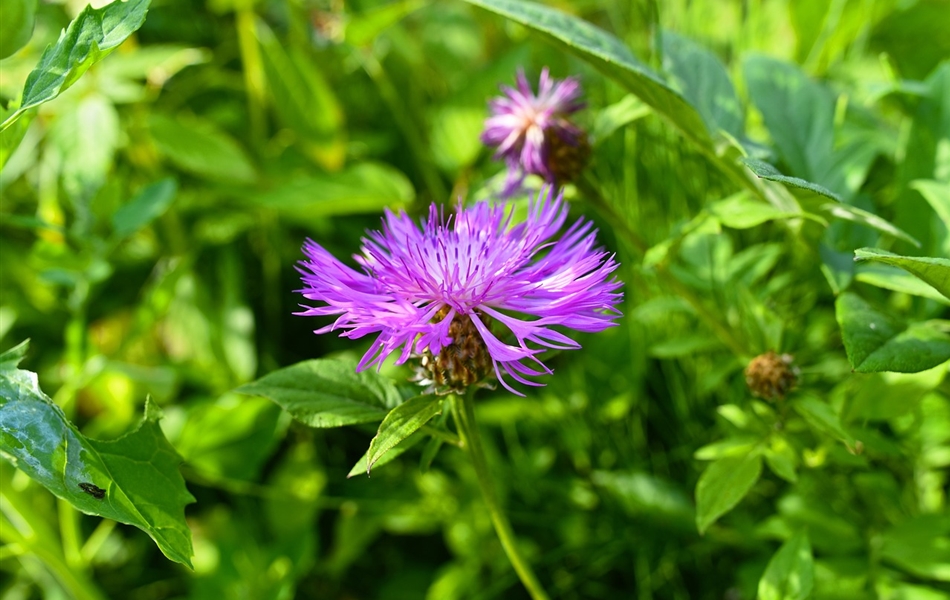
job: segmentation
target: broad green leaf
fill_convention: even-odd
[[[621,128],[648,115],[653,111],[633,94],[628,94],[621,100],[602,109],[595,118],[591,133],[595,145],[608,137]]]
[[[950,259],[940,258],[918,257],[901,256],[886,251],[870,248],[863,248],[855,251],[855,261],[872,261],[886,264],[901,268],[914,275],[934,288],[950,300]]]
[[[650,474],[630,471],[594,471],[591,475],[591,480],[596,486],[609,492],[621,502],[628,513],[632,515],[661,520],[686,527],[692,527],[695,520],[695,514],[686,492],[673,482]]]
[[[682,134],[706,148],[711,145],[703,119],[694,107],[682,96],[661,79],[659,75],[636,59],[626,45],[614,36],[581,19],[537,3],[520,0],[465,0],[470,3],[505,17],[543,34],[558,44],[589,62],[605,74],[618,82],[676,127]]]
[[[435,416],[441,413],[443,403],[442,398],[432,395],[425,395],[412,398],[397,406],[388,413],[380,425],[377,434],[371,441],[367,456],[366,471],[368,475],[372,467],[386,452],[415,432]]]
[[[814,428],[843,442],[850,447],[854,445],[855,440],[842,426],[838,415],[828,403],[811,396],[804,395],[796,399],[793,404],[793,408]]]
[[[193,501],[178,470],[181,459],[163,435],[158,423],[161,417],[161,410],[150,401],[146,402],[144,418],[134,431],[116,440],[102,441],[86,438],[68,421],[60,408],[39,389],[36,374],[15,368],[26,349],[23,344],[0,356],[0,452],[18,468],[59,497],[67,501],[84,513],[101,516],[138,527],[147,533],[169,559],[191,566],[192,549],[191,534],[184,517],[184,507]]]
[[[19,108],[0,125],[0,130],[5,129],[26,110],[53,99],[73,84],[94,64],[112,52],[144,23],[150,0],[131,0],[124,2],[118,0],[97,10],[88,5],[60,36],[57,42],[46,49],[36,69],[30,73],[25,84]]]
[[[940,330],[934,322],[906,325],[894,317],[877,310],[857,295],[847,292],[840,295],[836,302],[836,316],[839,324],[848,358],[854,371],[861,372],[893,371],[907,373],[919,372],[933,367],[950,359],[950,336]]]
[[[283,215],[303,220],[361,213],[378,213],[385,207],[398,208],[409,204],[415,195],[412,185],[400,171],[385,165],[373,163],[361,163],[337,173],[316,174],[293,179],[276,188],[246,197],[247,201],[275,210]]]
[[[797,469],[798,461],[798,455],[795,450],[784,437],[778,436],[773,436],[770,445],[765,448],[764,455],[767,464],[774,473],[792,484],[798,481]]]
[[[174,199],[177,192],[177,182],[171,178],[165,178],[144,188],[129,202],[118,209],[113,215],[111,220],[115,235],[120,238],[126,237],[140,230],[165,212]]]
[[[950,582],[950,517],[943,514],[922,515],[897,525],[882,535],[880,551],[882,558],[919,577]]]
[[[752,451],[755,446],[759,443],[759,437],[743,436],[741,437],[736,437],[712,443],[702,447],[695,451],[693,456],[698,460],[715,460],[726,456],[741,455],[745,455]]]
[[[814,568],[811,548],[807,534],[803,532],[799,532],[783,544],[770,561],[758,585],[758,600],[805,600],[811,596],[814,580]]]
[[[32,37],[38,0],[0,0],[0,7],[3,17],[0,21],[0,59],[7,58],[25,45]]]
[[[389,380],[372,371],[356,372],[356,364],[349,361],[329,359],[316,359],[302,362],[273,372],[255,381],[239,387],[235,391],[239,393],[265,397],[276,403],[298,420],[311,427],[328,428],[360,423],[381,421],[389,410],[400,404],[402,398]]]
[[[761,455],[757,452],[751,452],[742,456],[726,456],[715,461],[703,472],[696,486],[696,500],[697,508],[696,521],[699,532],[703,533],[721,516],[736,506],[739,502],[752,488],[761,474],[762,462]]]
[[[803,190],[829,198],[837,201],[841,201],[841,197],[834,192],[818,184],[796,177],[785,176],[772,165],[757,159],[745,158],[740,161],[745,165],[758,177],[764,179],[781,183],[796,189]]]
[[[253,165],[242,148],[229,136],[207,121],[184,117],[174,118],[154,113],[149,119],[149,129],[158,150],[175,165],[184,171],[209,179],[239,184],[251,183],[256,180],[257,176]]]
[[[762,114],[767,128],[784,161],[795,175],[830,188],[836,192],[841,192],[843,182],[833,170],[832,154],[834,149],[834,97],[827,89],[810,79],[796,66],[786,62],[763,56],[750,56],[744,61],[743,69],[751,100]]]
[[[742,137],[744,129],[744,117],[743,110],[727,71],[721,62],[715,55],[689,39],[664,30],[661,35],[664,70],[672,75],[680,92],[701,114],[710,132],[715,133],[720,129],[737,139]]]
[[[843,203],[832,204],[828,203],[820,207],[834,217],[867,226],[894,237],[908,242],[919,248],[921,246],[920,242],[902,230],[898,228],[886,220],[872,213]]]
[[[919,192],[930,205],[947,228],[950,229],[950,182],[941,182],[933,180],[916,180],[911,183],[911,187]]]

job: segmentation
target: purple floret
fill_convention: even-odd
[[[617,308],[622,299],[622,283],[610,274],[618,268],[613,255],[595,245],[595,230],[590,221],[578,220],[555,240],[569,213],[565,201],[549,186],[529,202],[527,221],[513,225],[511,208],[482,201],[447,216],[433,204],[427,220],[418,224],[405,214],[386,211],[381,231],[370,231],[362,241],[362,254],[353,256],[363,272],[348,267],[310,239],[302,247],[307,258],[298,264],[304,286],[299,292],[316,306],[304,306],[303,316],[337,316],[334,322],[314,331],[318,334],[341,330],[341,337],[358,338],[370,334],[378,335],[358,365],[358,371],[380,364],[392,353],[399,351],[397,365],[427,351],[435,356],[454,341],[448,333],[453,319],[470,319],[488,352],[498,380],[514,394],[504,375],[526,385],[543,385],[525,378],[552,373],[536,356],[546,349],[574,349],[580,346],[553,326],[593,333],[613,325],[620,314]],[[508,344],[492,332],[492,323],[498,323],[511,332],[514,342]]]
[[[550,78],[547,67],[541,73],[537,96],[532,90],[523,71],[519,71],[517,78],[517,89],[502,86],[504,96],[490,100],[489,105],[492,115],[486,121],[480,141],[489,146],[496,147],[495,158],[505,161],[509,170],[503,197],[510,195],[518,189],[526,174],[537,174],[550,183],[557,183],[557,177],[551,163],[552,140],[571,146],[578,146],[586,141],[584,132],[570,121],[567,117],[585,106],[580,100],[582,92],[579,81],[572,77],[559,81]]]

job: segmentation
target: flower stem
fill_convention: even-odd
[[[498,537],[510,561],[522,583],[534,600],[550,600],[531,568],[518,549],[516,540],[510,524],[499,503],[491,477],[474,418],[473,401],[473,389],[464,395],[453,395],[451,399],[452,412],[462,444],[471,458],[482,494]]]

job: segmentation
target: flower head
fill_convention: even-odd
[[[527,220],[513,225],[511,210],[483,201],[447,217],[433,204],[427,220],[418,224],[405,214],[386,211],[381,231],[370,231],[363,240],[362,253],[353,257],[363,272],[348,267],[310,239],[302,247],[306,257],[298,266],[304,286],[299,292],[315,304],[298,314],[309,316],[332,315],[337,319],[314,333],[342,330],[341,337],[358,338],[375,333],[377,337],[358,365],[358,371],[380,363],[398,350],[398,365],[417,355],[431,376],[429,381],[445,389],[465,388],[493,372],[503,386],[515,393],[504,376],[528,385],[542,385],[526,378],[552,373],[537,356],[546,349],[577,349],[580,345],[553,327],[593,333],[609,327],[620,314],[616,309],[622,298],[621,282],[610,275],[618,266],[611,254],[595,246],[595,232],[590,221],[578,220],[557,239],[553,239],[567,220],[568,208],[549,186],[529,203]]]
[[[561,183],[572,180],[584,165],[590,150],[585,133],[567,118],[585,105],[579,101],[582,91],[579,81],[572,77],[559,81],[550,78],[546,67],[541,73],[537,95],[533,93],[523,71],[519,71],[517,78],[517,90],[503,85],[504,96],[491,100],[489,104],[492,116],[487,119],[480,139],[487,145],[496,147],[495,158],[504,159],[508,167],[508,177],[503,195],[507,196],[517,190],[526,174],[537,174],[550,183]]]

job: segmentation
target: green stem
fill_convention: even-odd
[[[457,425],[462,444],[471,458],[482,494],[498,537],[511,563],[524,586],[534,600],[548,600],[549,598],[533,572],[529,564],[519,552],[516,540],[510,524],[501,507],[496,494],[474,418],[473,399],[473,390],[465,395],[455,395],[451,397],[452,414]]]

